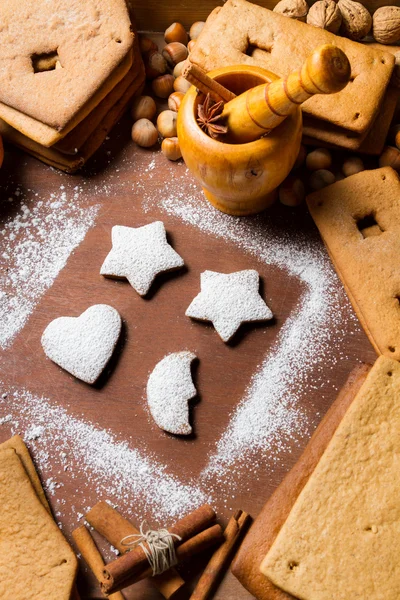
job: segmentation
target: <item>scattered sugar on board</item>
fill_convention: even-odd
[[[157,458],[145,449],[130,449],[127,442],[119,442],[109,433],[79,419],[68,417],[64,409],[51,407],[48,402],[23,390],[9,393],[14,408],[11,415],[6,391],[1,398],[7,402],[1,424],[23,435],[33,451],[41,472],[49,479],[50,471],[55,472],[53,481],[76,480],[75,504],[70,507],[56,487],[51,485],[58,516],[70,512],[75,518],[89,509],[85,495],[85,488],[111,499],[134,517],[140,516],[145,512],[160,520],[181,515],[217,493],[221,496],[221,486],[233,486],[223,500],[226,508],[233,508],[237,489],[252,492],[247,483],[231,475],[244,466],[256,479],[260,460],[245,460],[253,449],[261,457],[268,457],[269,465],[285,464],[285,452],[290,450],[291,443],[309,434],[311,424],[301,408],[301,400],[309,391],[318,389],[322,393],[330,384],[325,374],[335,364],[331,346],[340,352],[345,322],[341,310],[347,300],[317,236],[310,239],[285,224],[283,231],[266,217],[241,220],[218,213],[204,201],[198,185],[192,181],[184,164],[170,165],[169,181],[161,191],[154,176],[164,156],[152,154],[147,165],[142,166],[142,177],[131,186],[134,194],[142,198],[144,210],[157,208],[213,236],[226,239],[264,263],[277,266],[303,281],[305,292],[282,329],[278,339],[251,380],[246,393],[233,412],[231,422],[216,446],[207,466],[195,483],[183,484],[168,474],[167,467],[158,463]],[[54,171],[67,184],[49,198],[36,197],[31,209],[18,188],[10,199],[19,213],[3,225],[1,245],[10,250],[24,240],[25,231],[30,229],[34,241],[42,229],[47,230],[52,243],[46,244],[51,259],[55,255],[57,264],[44,281],[40,277],[36,288],[24,295],[24,286],[0,276],[0,318],[3,310],[4,294],[8,293],[6,309],[13,308],[17,323],[8,322],[5,336],[0,330],[0,346],[8,346],[65,263],[71,251],[78,245],[94,222],[98,207],[87,208],[78,196],[89,182],[82,179],[74,192],[69,177]],[[128,183],[106,169],[98,184],[89,188],[92,197],[113,196]],[[83,227],[72,245],[70,234],[66,231],[63,245],[62,222],[66,216],[68,227]],[[16,264],[11,260],[10,271],[23,280],[23,260]],[[46,430],[32,440],[27,439],[28,432],[44,426]],[[57,215],[63,214],[63,219],[46,218],[57,208]],[[131,168],[130,155],[126,154],[122,163]],[[317,369],[322,377],[314,377]]]
[[[317,234],[304,233],[296,229],[296,222],[285,222],[284,227],[266,214],[244,219],[223,214],[216,210],[203,199],[197,184],[191,182],[187,168],[177,173],[172,164],[170,176],[165,178],[168,183],[155,194],[147,191],[144,180],[139,185],[145,211],[157,207],[208,234],[227,240],[264,263],[281,269],[302,282],[304,291],[296,306],[282,328],[276,341],[271,348],[267,348],[265,359],[250,381],[246,393],[233,412],[229,426],[218,442],[200,478],[201,483],[211,485],[217,479],[224,484],[238,486],[236,478],[231,476],[233,469],[242,470],[244,463],[248,472],[256,473],[260,464],[256,461],[246,460],[250,453],[267,456],[270,464],[279,464],[285,452],[290,452],[291,445],[310,433],[312,424],[302,408],[302,400],[308,392],[322,385],[328,371],[335,363],[337,354],[342,352],[344,331],[349,329],[348,318],[343,316],[343,308],[348,301]]]
[[[0,234],[0,349],[9,347],[16,335],[24,325],[45,291],[49,289],[57,275],[65,265],[71,253],[83,240],[88,229],[93,226],[99,206],[84,207],[80,206],[81,187],[75,186],[67,190],[62,184],[57,192],[52,193],[44,200],[36,194],[33,201],[27,203],[23,193],[18,187],[8,200],[15,205],[12,215],[1,225]]]
[[[36,396],[26,390],[8,389],[7,398],[0,401],[10,414],[6,425],[11,427],[11,434],[20,434],[31,449],[50,495],[57,496],[57,491],[69,481],[76,481],[77,488],[72,507],[72,515],[77,522],[79,515],[88,511],[85,490],[93,497],[106,499],[137,520],[144,514],[158,522],[179,517],[189,512],[203,503],[213,501],[200,488],[196,482],[183,484],[168,473],[167,467],[145,448],[131,448],[127,441],[119,442],[112,434],[68,413],[66,409],[52,404],[49,399]],[[66,458],[72,468],[65,471]],[[32,432],[41,433],[32,437]],[[62,506],[61,497],[58,502]]]

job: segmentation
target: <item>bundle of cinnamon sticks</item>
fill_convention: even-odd
[[[175,536],[174,541],[178,561],[185,560],[222,541],[223,533],[220,525],[214,524],[216,517],[215,511],[209,505],[203,505],[195,511],[178,521],[167,530]],[[137,546],[129,552],[107,565],[103,571],[103,580],[101,584],[102,591],[109,594],[122,589],[140,580],[151,576],[152,572],[144,550],[141,546]]]
[[[154,576],[144,549],[142,545],[137,545],[131,549],[123,542],[125,537],[139,534],[136,528],[106,502],[100,502],[86,514],[86,521],[121,552],[122,556],[105,565],[91,535],[85,526],[80,527],[72,533],[79,550],[98,580],[104,594],[111,598],[119,599],[120,590],[149,576],[166,600],[171,599],[185,583],[175,569],[171,568],[159,575]],[[204,505],[167,528],[174,541],[176,557],[179,562],[186,560],[213,546],[218,545],[196,587],[190,600],[207,600],[214,589],[223,571],[227,567],[238,541],[242,536],[250,520],[249,515],[240,510],[235,513],[224,532],[219,524],[215,524],[216,516],[215,512],[209,505]]]

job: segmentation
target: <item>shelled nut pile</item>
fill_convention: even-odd
[[[136,99],[132,105],[131,114],[134,121],[132,129],[132,140],[140,146],[147,148],[154,146],[161,136],[161,150],[168,159],[175,161],[181,158],[181,154],[177,134],[177,113],[185,95],[191,84],[182,77],[182,69],[191,50],[205,23],[199,21],[192,24],[189,34],[179,22],[172,23],[165,31],[164,36],[165,45],[161,50],[151,38],[144,36],[140,38],[140,47],[145,65],[146,77],[150,85],[152,93],[156,98],[167,101],[168,109],[162,111],[157,115],[157,104],[151,96],[142,96]]]

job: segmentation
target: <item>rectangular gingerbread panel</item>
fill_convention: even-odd
[[[370,370],[370,365],[362,364],[355,368],[351,373],[336,399],[318,426],[300,458],[266,503],[242,543],[232,565],[232,571],[246,589],[258,600],[293,600],[293,598],[264,577],[260,571],[260,565],[264,557],[270,549],[299,495],[312,474],[334,433],[365,380]]]
[[[330,254],[336,269],[344,284],[354,308],[368,336],[378,353],[400,360],[400,202],[400,184],[398,176],[394,170],[389,167],[362,172],[347,178],[309,196],[307,200],[310,211]]]
[[[45,600],[70,600],[73,589],[77,568],[77,561],[74,553],[51,516],[38,497],[26,471],[15,450],[10,447],[0,451],[0,528],[1,532],[0,543],[0,597],[4,600]]]
[[[312,475],[300,494],[291,512],[261,566],[261,572],[276,585],[301,600],[347,600],[351,599],[396,600],[400,597],[400,570],[398,558],[400,547],[400,507],[398,501],[400,482],[399,456],[400,452],[400,363],[380,356],[335,433]]]
[[[191,61],[208,71],[224,66],[239,64],[257,65],[284,77],[293,71],[301,67],[305,60],[318,46],[329,43],[340,47],[347,55],[351,64],[352,76],[351,82],[339,93],[327,96],[317,95],[304,102],[304,112],[318,118],[348,130],[359,134],[368,130],[380,107],[394,66],[394,57],[389,53],[363,45],[335,35],[326,31],[286,17],[243,0],[228,0],[224,6],[213,11],[190,56]]]

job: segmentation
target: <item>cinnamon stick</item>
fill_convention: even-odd
[[[143,579],[151,576],[152,572],[149,566],[139,573],[132,575],[130,571],[120,571],[120,565],[115,564],[122,559],[118,559],[107,565],[103,571],[103,580],[101,584],[102,591],[107,594],[123,589]],[[216,524],[199,533],[186,541],[176,548],[176,555],[179,562],[186,560],[195,555],[200,553],[223,540],[223,532],[220,525]]]
[[[216,515],[214,510],[209,505],[203,505],[168,528],[168,531],[172,534],[179,536],[180,540],[176,538],[173,539],[174,545],[177,546],[198,533],[215,521]],[[107,567],[107,572],[110,566],[111,577],[117,582],[122,582],[126,579],[137,579],[143,572],[147,570],[149,565],[147,557],[142,547],[137,546],[129,552],[114,561]]]
[[[101,582],[103,569],[105,564],[101,555],[88,529],[83,525],[72,532],[72,536],[79,551],[98,581]],[[123,595],[119,591],[108,596],[109,600],[125,600]]]
[[[118,511],[105,502],[99,502],[86,514],[86,519],[95,530],[101,535],[122,554],[126,554],[131,549],[121,543],[123,538],[129,535],[139,534],[139,530],[128,520],[121,515]],[[172,598],[177,591],[185,585],[185,582],[175,569],[172,568],[165,572],[152,578],[153,583],[166,600]]]
[[[236,549],[238,543],[245,532],[250,522],[250,516],[241,510],[239,510],[230,519],[224,533],[224,542],[215,552],[211,558],[197,584],[195,589],[190,597],[190,600],[207,600],[214,591],[224,571],[230,562]]]
[[[217,102],[223,101],[224,102],[228,102],[237,96],[235,94],[207,75],[205,71],[200,67],[187,61],[182,73],[183,77],[198,89],[205,94],[209,93],[212,98]]]

